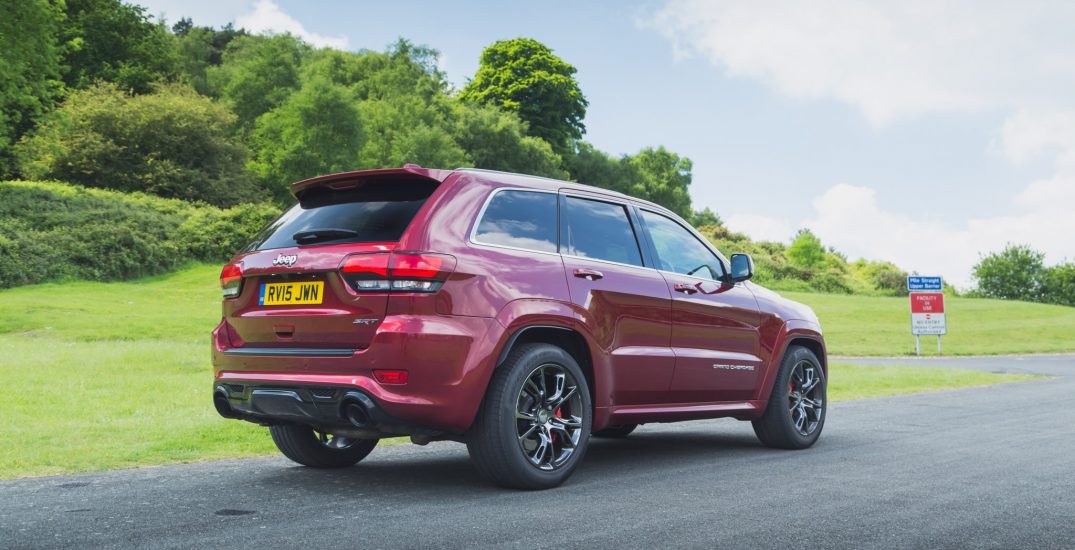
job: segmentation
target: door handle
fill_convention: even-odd
[[[576,268],[573,272],[575,277],[583,278],[588,280],[593,281],[603,278],[603,274],[599,271],[589,269],[581,268]]]
[[[699,291],[696,286],[686,283],[676,283],[673,287],[675,291],[684,293],[689,294],[693,294]]]

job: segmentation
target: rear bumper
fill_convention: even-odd
[[[227,418],[235,418],[266,425],[292,423],[315,426],[337,434],[342,431],[366,430],[384,435],[439,435],[441,431],[414,424],[394,417],[386,412],[366,394],[347,387],[340,387],[296,385],[270,385],[259,383],[237,383],[215,382],[214,387],[214,404],[221,415]]]
[[[487,318],[430,315],[412,316],[385,317],[368,348],[360,350],[294,350],[286,348],[252,348],[229,340],[226,323],[222,322],[213,333],[214,390],[223,389],[231,406],[246,419],[263,423],[292,422],[334,426],[348,423],[341,416],[339,399],[348,392],[356,392],[366,397],[392,424],[409,428],[404,433],[425,433],[432,431],[461,434],[470,426],[480,405],[496,359],[495,350],[505,330],[496,320]],[[382,385],[373,378],[374,369],[403,369],[408,371],[407,385]]]

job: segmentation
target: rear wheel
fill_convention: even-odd
[[[547,344],[527,344],[515,349],[493,375],[481,409],[467,437],[468,450],[479,472],[492,482],[507,487],[527,489],[543,489],[557,486],[567,479],[582,460],[590,436],[591,414],[590,395],[586,380],[576,361],[563,349]]]
[[[294,425],[270,425],[270,433],[274,442],[280,451],[289,459],[303,465],[316,468],[338,468],[352,466],[366,457],[378,443],[378,439],[351,439],[317,431],[308,426]]]
[[[808,349],[801,347],[793,347],[788,349],[775,380],[774,387],[766,409],[762,417],[752,422],[755,433],[764,445],[784,449],[804,449],[814,444],[820,435],[825,421],[827,407],[825,374],[817,357]]]
[[[598,431],[593,432],[593,437],[606,438],[623,438],[627,436],[637,428],[638,424],[628,424],[626,425],[610,426]]]

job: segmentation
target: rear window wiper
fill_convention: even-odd
[[[339,228],[317,228],[298,232],[292,235],[292,239],[301,244],[305,244],[325,240],[332,240],[344,238],[356,237],[360,234],[354,230]]]

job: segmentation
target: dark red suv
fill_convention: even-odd
[[[810,309],[751,283],[753,264],[747,255],[723,256],[683,220],[658,205],[601,189],[550,179],[471,169],[435,170],[409,165],[402,168],[341,173],[300,181],[291,186],[299,202],[264,230],[222,270],[223,319],[213,333],[214,402],[221,415],[269,426],[273,440],[287,458],[312,467],[348,467],[367,456],[380,438],[407,435],[418,445],[439,439],[465,442],[479,471],[498,485],[543,489],[563,482],[581,462],[590,437],[624,437],[642,423],[725,417],[750,420],[760,441],[772,447],[799,449],[814,444],[825,422],[826,354],[818,320]]]

